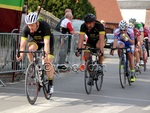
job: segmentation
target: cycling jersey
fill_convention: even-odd
[[[144,37],[146,37],[150,38],[150,30],[146,27],[144,27]]]
[[[135,41],[135,45],[137,45],[138,41],[137,42],[137,37],[139,37],[141,35],[138,29],[134,28],[133,30],[134,30]]]
[[[136,22],[135,27],[136,28],[141,32],[143,32],[144,31],[143,27],[141,23]]]
[[[69,33],[70,35],[70,31],[74,31],[71,21],[69,19],[65,18],[66,19],[62,20],[60,27],[61,26],[60,30],[61,29],[60,31],[64,34]]]
[[[124,41],[124,39],[120,31],[120,28],[117,28],[114,32],[114,39],[118,39],[118,41],[122,41],[125,45],[130,46],[128,45],[133,45],[128,41]],[[128,27],[126,31],[127,33],[127,34],[131,40],[134,40],[135,39],[134,34],[134,33],[133,29]]]
[[[95,48],[96,48],[96,43],[98,42],[99,38],[99,34],[105,34],[104,26],[100,23],[101,22],[96,21],[95,25],[91,30],[87,30],[89,29],[87,28],[85,23],[82,24],[80,28],[80,34],[86,34],[88,37],[87,45],[89,45]]]
[[[134,34],[135,38],[139,37],[141,35],[138,29],[136,28],[132,29],[134,30]]]
[[[27,39],[29,40],[29,43],[33,42],[37,44],[38,46],[38,50],[42,48],[41,47],[45,46],[44,45],[44,38],[50,38],[50,54],[53,54],[54,48],[54,37],[50,30],[51,30],[51,29],[48,23],[44,21],[39,21],[39,28],[34,33],[30,33],[30,30],[27,25],[23,28],[22,34],[21,38],[24,40],[28,40]],[[28,35],[30,36],[29,39],[28,39]]]

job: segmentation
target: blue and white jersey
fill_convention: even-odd
[[[124,39],[121,32],[120,33],[120,28],[117,28],[114,32],[114,39],[118,39],[118,41],[121,41],[125,43],[127,45],[133,45],[129,43],[131,42],[127,41],[124,41]],[[127,31],[127,34],[131,40],[134,40],[135,39],[134,34],[134,32],[132,28],[128,27],[126,33]]]

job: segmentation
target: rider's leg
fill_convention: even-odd
[[[130,46],[131,50],[131,51],[128,52],[128,56],[130,69],[130,81],[133,82],[135,81],[135,75],[134,62],[134,45],[132,45]]]
[[[125,46],[125,45],[122,41],[118,41],[117,46],[117,48],[124,48]],[[121,50],[118,49],[118,56],[120,59],[121,54]]]
[[[99,64],[102,64],[103,62],[104,56],[103,58],[104,54],[103,52],[103,56],[99,56]],[[96,48],[100,48],[99,41],[96,43]],[[105,45],[105,44],[104,43],[104,45]]]
[[[136,62],[136,66],[139,66],[140,57],[139,54],[139,48],[137,47],[135,47],[135,54]]]
[[[134,57],[133,53],[129,52],[128,51],[128,56],[130,69],[132,71],[134,71]]]
[[[29,42],[28,46],[28,50],[30,51],[33,50],[31,51],[36,51],[38,49],[38,45],[34,42]],[[33,54],[32,53],[28,53],[27,55],[29,62],[32,62],[33,60]]]
[[[46,64],[46,62],[50,64],[51,65],[47,65],[46,68],[47,69],[46,72],[47,75],[49,80],[50,80],[50,85],[53,85],[53,82],[52,82],[54,75],[54,68],[52,64],[54,56],[49,54],[47,61],[45,61]]]
[[[141,39],[140,43],[141,41],[140,45],[139,49],[140,47],[140,52],[139,50],[140,54],[140,65],[143,65],[144,64],[143,59],[143,52],[142,47],[143,43],[143,39]]]

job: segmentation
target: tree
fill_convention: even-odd
[[[50,12],[56,16],[56,17],[60,18],[64,16],[64,10],[67,8],[73,9],[72,10],[74,17],[75,18],[79,19],[83,19],[84,17],[87,13],[91,13],[95,14],[95,10],[91,4],[88,0],[78,0],[78,3],[77,1],[76,3],[77,0],[45,0],[43,7],[46,10]],[[41,4],[42,0],[28,0],[28,2],[29,10],[33,11],[37,10],[37,6],[39,6]]]

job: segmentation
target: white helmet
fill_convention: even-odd
[[[125,30],[127,28],[127,24],[125,20],[123,20],[119,23],[119,27],[121,30]]]
[[[38,18],[38,14],[35,12],[30,12],[25,18],[25,23],[28,24],[32,24],[37,22]]]

